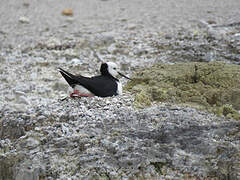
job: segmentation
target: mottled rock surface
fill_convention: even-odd
[[[121,178],[146,179],[164,179],[168,177],[195,179],[199,178],[220,179],[240,179],[239,169],[240,153],[239,132],[240,122],[216,117],[216,116],[190,108],[176,106],[168,104],[157,105],[141,110],[135,110],[131,106],[129,95],[118,97],[104,99],[95,97],[94,98],[70,99],[63,101],[53,101],[46,106],[40,105],[24,113],[18,113],[19,119],[15,119],[14,125],[21,119],[25,132],[20,138],[16,137],[11,140],[7,138],[1,138],[1,176],[6,178],[33,179],[40,178],[55,179],[63,179],[69,177],[73,179],[90,178],[117,179]],[[7,122],[12,115],[9,112],[2,114],[2,123]],[[10,171],[15,173],[4,172],[6,168]]]

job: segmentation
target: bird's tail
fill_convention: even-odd
[[[71,87],[75,86],[73,85],[77,83],[76,76],[62,69],[63,68],[58,68],[58,69],[61,74]]]

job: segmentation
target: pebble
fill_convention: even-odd
[[[21,104],[29,105],[30,103],[28,99],[24,96],[20,96],[16,99],[16,103]]]
[[[80,59],[74,58],[70,61],[71,64],[76,65],[81,65],[82,63],[82,61]]]
[[[20,22],[24,24],[29,24],[30,23],[30,19],[27,17],[23,16],[19,18],[19,22]]]
[[[24,148],[33,149],[39,146],[40,143],[39,140],[36,139],[32,137],[30,137],[28,138],[22,142],[21,147]]]
[[[135,55],[140,56],[141,56],[148,53],[148,52],[149,51],[144,48],[136,48],[134,51]]]
[[[113,45],[110,45],[107,49],[110,54],[116,54],[117,49],[115,45],[116,44],[111,44]]]
[[[135,30],[137,27],[137,25],[135,24],[128,24],[127,29],[131,30]]]
[[[13,101],[15,98],[16,97],[12,94],[6,94],[4,97],[6,101]]]
[[[17,90],[16,90],[14,91],[13,91],[16,96],[25,96],[26,95],[25,92]]]
[[[124,71],[129,71],[131,66],[131,62],[122,62],[121,65],[121,69]]]
[[[69,8],[67,8],[62,11],[62,15],[69,16],[73,16],[73,10]]]
[[[55,37],[53,37],[49,38],[46,42],[45,41],[43,45],[50,49],[54,49],[56,46],[60,46],[62,44],[60,40],[61,39],[59,39]],[[38,58],[42,59],[44,58],[40,57]]]
[[[115,42],[115,33],[111,32],[106,32],[102,33],[102,34],[98,36],[98,38],[100,41],[102,45],[109,45]]]
[[[74,49],[68,49],[64,51],[63,56],[67,57],[65,58],[67,59],[71,59],[77,57],[78,57],[78,52]]]
[[[68,19],[67,17],[65,21],[69,23],[73,23],[75,19],[72,17],[68,17]]]
[[[27,106],[23,106],[22,104],[16,103],[11,103],[10,106],[12,110],[12,111],[21,112],[26,112],[28,108]]]
[[[67,82],[61,81],[57,82],[55,82],[53,86],[52,85],[53,90],[58,91],[65,91],[65,93],[68,89],[68,85],[65,83]]]
[[[30,3],[26,1],[24,2],[23,3],[24,8],[25,7],[29,7],[30,5]]]

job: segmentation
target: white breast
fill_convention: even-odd
[[[117,93],[118,95],[122,95],[122,84],[119,80],[117,83]]]
[[[78,85],[77,84],[74,88],[74,90],[78,90],[79,94],[92,95],[94,96],[94,94],[93,94],[88,90],[82,86]]]

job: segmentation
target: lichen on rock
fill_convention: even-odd
[[[149,68],[140,71],[135,74],[133,81],[129,81],[125,88],[130,91],[136,93],[135,104],[139,105],[140,104],[144,106],[151,104],[146,102],[146,98],[138,98],[142,97],[144,91],[144,97],[147,97],[153,101],[162,102],[173,102],[181,104],[182,103],[199,107],[221,115],[227,116],[231,118],[240,119],[240,116],[238,112],[240,109],[240,74],[239,65],[228,64],[220,62],[205,63],[197,62],[195,63],[162,64],[156,64]],[[226,112],[226,106],[228,103],[231,107],[231,112]]]

